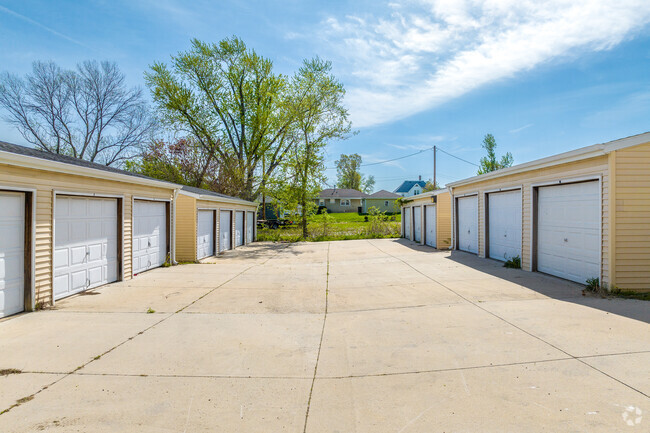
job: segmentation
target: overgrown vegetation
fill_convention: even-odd
[[[308,220],[308,235],[303,238],[301,229],[297,226],[288,226],[277,229],[258,228],[258,241],[288,242],[305,241],[319,241],[365,239],[382,238],[392,238],[400,236],[401,219],[399,214],[392,215],[380,212],[375,208],[371,208],[369,215],[360,215],[356,213],[350,213],[332,214],[326,213],[310,216]]]
[[[504,267],[509,268],[517,269],[521,269],[521,258],[518,256],[516,256],[511,258],[504,263]]]
[[[0,369],[0,376],[7,376],[13,374],[18,374],[22,373],[22,371],[18,369],[10,368],[8,369]]]

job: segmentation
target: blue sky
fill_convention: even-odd
[[[516,164],[584,146],[650,131],[650,3],[646,0],[549,0],[545,2],[522,0],[465,1],[461,0],[351,1],[266,0],[262,1],[62,1],[0,0],[0,70],[22,75],[30,71],[34,60],[53,60],[66,68],[86,59],[116,60],[131,85],[143,86],[143,72],[155,61],[167,61],[170,55],[188,48],[191,37],[213,42],[235,34],[261,54],[272,59],[278,71],[291,74],[303,59],[317,55],[333,62],[335,74],[347,87],[346,103],[358,135],[328,147],[327,158],[329,168],[341,153],[360,153],[367,164],[399,157],[435,145],[464,159],[477,162],[482,155],[481,142],[486,132],[495,135],[499,153],[511,151]],[[432,153],[427,152],[391,163],[366,167],[363,172],[377,177],[376,189],[395,189],[402,180],[432,177]],[[439,153],[438,174],[442,184],[476,174],[476,167]],[[26,144],[19,134],[4,122],[0,122],[0,140]],[[331,184],[335,179],[335,170],[327,171]]]

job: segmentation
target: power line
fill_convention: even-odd
[[[456,156],[444,150],[439,147],[436,149],[450,156],[459,160],[477,167],[481,167],[479,165],[466,160]]]

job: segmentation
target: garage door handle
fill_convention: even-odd
[[[470,234],[470,230],[468,230],[467,233]]]
[[[564,238],[564,242],[568,242],[568,238]]]
[[[87,289],[90,285],[90,281],[87,277],[86,283],[86,287]]]
[[[148,243],[148,247],[151,247],[151,241],[149,238]]]

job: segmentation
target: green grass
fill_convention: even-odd
[[[626,290],[615,289],[608,293],[609,296],[620,298],[631,299],[650,301],[650,291],[646,292],[638,292]]]
[[[331,213],[326,234],[324,231],[322,215],[315,215],[309,218],[308,225],[308,237],[303,239],[301,228],[297,224],[276,229],[260,228],[258,232],[257,241],[289,242],[304,241],[319,241],[387,238],[400,237],[401,214],[387,216],[388,221],[383,222],[380,230],[371,230],[371,223],[365,221],[366,216],[355,213]]]

